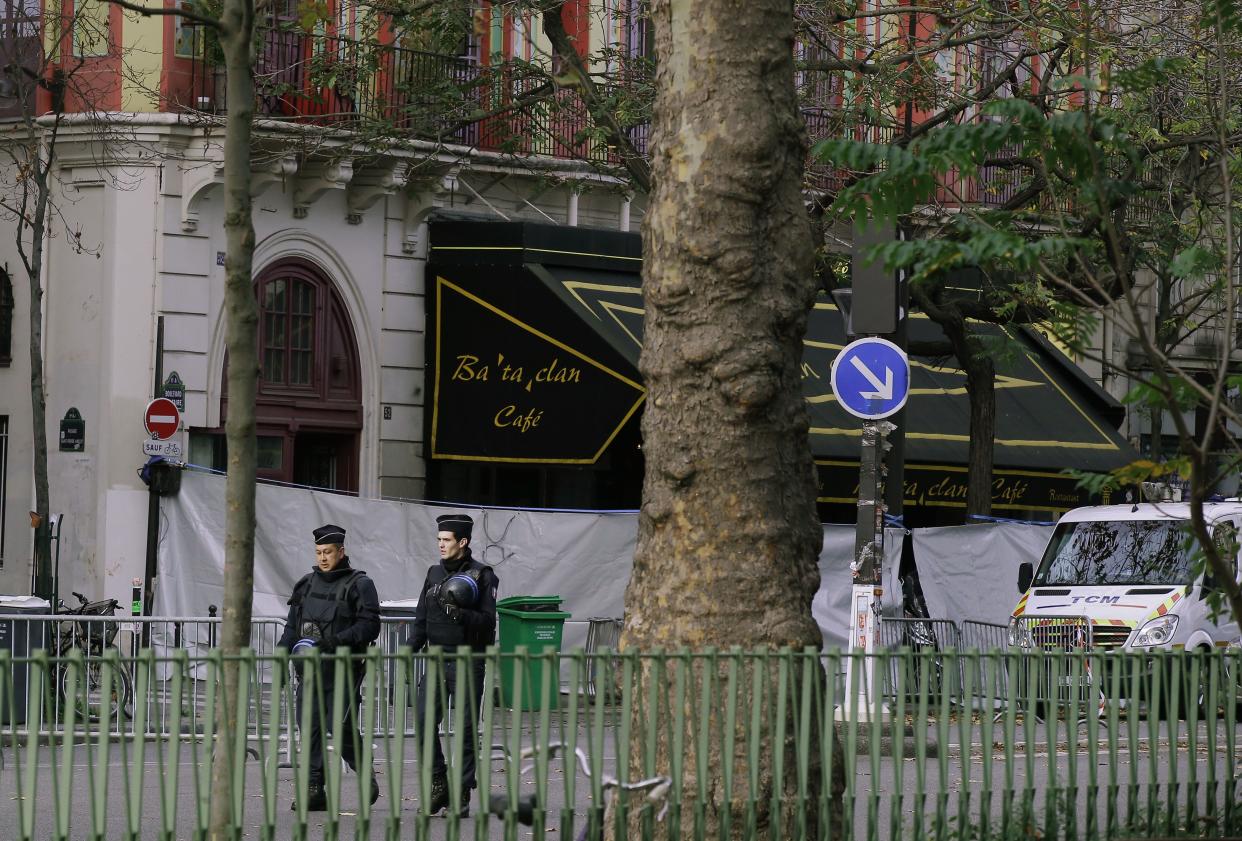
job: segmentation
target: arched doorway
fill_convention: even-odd
[[[359,353],[347,310],[332,282],[314,264],[291,258],[266,268],[257,278],[255,288],[260,307],[259,342],[261,372],[256,403],[259,478],[356,493],[359,481],[359,441],[363,423]],[[223,455],[223,429],[213,430],[213,462]],[[224,422],[228,413],[227,358],[220,419]]]

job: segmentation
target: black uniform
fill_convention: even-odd
[[[450,652],[465,649],[477,653],[482,652],[495,641],[497,576],[491,567],[474,560],[468,547],[456,562],[443,561],[429,570],[416,607],[411,643],[415,652],[426,646],[440,646]],[[427,702],[434,703],[432,731],[438,730],[444,712],[444,701],[451,699],[454,704],[465,703],[461,782],[465,792],[476,787],[476,719],[479,713],[483,689],[485,662],[482,657],[471,658],[468,674],[459,674],[456,661],[446,659],[443,673],[444,691],[437,687],[428,687],[425,678],[419,685],[417,726],[423,725]],[[476,581],[479,599],[472,607],[446,608],[438,597],[438,587],[451,576],[465,574]],[[442,779],[448,771],[438,736],[433,739],[433,776]]]
[[[301,638],[315,639],[320,649],[326,653],[346,647],[353,653],[361,653],[379,637],[379,602],[374,582],[363,572],[352,568],[346,556],[337,567],[326,573],[316,569],[299,580],[289,601],[290,608],[284,632],[277,645],[289,649]],[[322,749],[324,733],[322,710],[330,706],[335,677],[333,663],[324,660],[316,693],[313,699],[310,732],[304,735],[310,754],[309,782],[311,787],[321,787],[324,780]],[[355,772],[355,745],[359,739],[355,714],[359,705],[363,670],[351,663],[341,742],[341,757]],[[299,681],[297,693],[297,721],[301,721],[304,681]]]

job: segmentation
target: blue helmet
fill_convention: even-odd
[[[459,573],[451,576],[441,583],[439,590],[439,598],[441,603],[450,603],[460,608],[471,608],[477,603],[479,595],[479,589],[477,581],[471,576]]]

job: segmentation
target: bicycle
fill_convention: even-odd
[[[610,774],[601,777],[601,787],[605,796],[600,812],[606,811],[609,795],[617,790],[625,792],[646,792],[648,805],[661,807],[655,818],[662,822],[668,807],[667,798],[672,785],[671,777],[659,775],[630,783],[622,783]],[[518,822],[530,827],[534,822],[535,813],[540,809],[535,793],[518,799],[515,812]],[[507,794],[499,793],[490,795],[488,809],[493,816],[503,818],[509,810],[509,799]],[[575,746],[574,750],[581,772],[589,780],[593,777],[585,751]],[[551,742],[547,747],[549,760],[569,746],[559,742]],[[538,746],[522,749],[518,760],[525,760],[534,757],[539,751]],[[587,841],[591,821],[586,820],[576,837],[576,841]],[[535,766],[531,763],[520,768],[520,774],[526,774]],[[596,827],[598,835],[592,837],[603,837]]]
[[[68,609],[63,600],[58,603],[56,615],[82,618],[57,620],[50,652],[57,660],[57,696],[63,704],[73,703],[77,715],[85,721],[119,721],[120,716],[132,717],[133,683],[128,666],[121,660],[113,661],[110,680],[104,685],[104,660],[107,649],[117,650],[115,639],[120,627],[119,622],[105,618],[115,616],[119,603],[116,599],[89,601],[83,594],[72,592],[79,603],[78,608]],[[70,696],[68,684],[71,669],[66,659],[75,648],[84,654],[84,666],[80,679],[82,685]]]

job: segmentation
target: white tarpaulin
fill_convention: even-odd
[[[930,617],[1007,624],[1020,595],[1017,590],[1018,566],[1023,562],[1038,563],[1052,532],[1050,526],[1012,523],[989,523],[972,525],[919,529],[913,530],[913,551],[922,589]]]
[[[329,522],[346,528],[346,550],[354,567],[365,571],[374,579],[381,601],[417,598],[428,568],[438,561],[435,517],[450,509],[415,504],[368,499],[288,487],[259,485],[256,491],[255,578],[254,616],[285,616],[287,600],[295,582],[312,568],[314,557],[312,529]],[[574,619],[565,628],[566,647],[584,642],[587,618],[602,616],[620,617],[624,591],[630,573],[636,532],[635,514],[560,513],[468,508],[454,508],[475,518],[472,546],[475,557],[493,566],[500,580],[499,597],[518,595],[560,595]],[[204,616],[210,604],[222,604],[224,547],[224,476],[186,471],[178,494],[163,498],[155,613],[167,616]]]
[[[417,598],[428,567],[438,561],[435,518],[447,509],[417,504],[366,499],[280,486],[258,485],[257,500],[254,616],[285,616],[292,585],[311,568],[314,554],[311,530],[327,522],[346,528],[346,548],[353,565],[374,578],[381,601]],[[625,590],[631,571],[637,526],[635,513],[537,512],[462,508],[476,519],[472,545],[476,556],[494,567],[500,580],[500,595],[561,595],[563,608],[574,615],[565,630],[564,647],[583,644],[589,617],[622,617]],[[163,498],[155,606],[158,616],[204,616],[209,606],[223,603],[224,477],[187,470],[179,494]],[[853,526],[826,526],[812,611],[828,646],[846,642],[854,533]],[[887,529],[885,544],[885,611],[889,616],[900,610],[900,590],[895,581],[901,549],[901,530]]]

